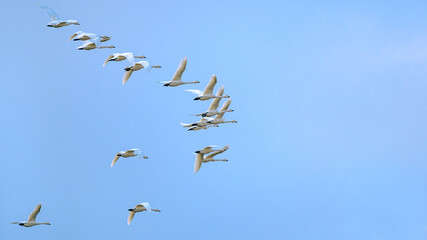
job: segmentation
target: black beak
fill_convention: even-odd
[[[128,211],[135,211],[132,209],[128,209]]]
[[[200,153],[200,151],[195,151],[195,153]]]
[[[169,86],[171,84],[167,83],[162,86]]]

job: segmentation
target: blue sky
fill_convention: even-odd
[[[65,19],[78,19],[81,25],[56,29],[46,28],[50,18],[34,1],[5,1],[0,24],[4,34],[0,41],[2,47],[0,100],[3,113],[0,118],[2,162],[0,170],[0,238],[6,239],[170,239],[425,239],[427,232],[427,97],[427,3],[423,1],[360,1],[356,2],[312,1],[105,1],[43,1]],[[206,111],[210,102],[195,102],[193,94],[184,91],[187,87],[165,88],[156,82],[170,80],[183,56],[189,57],[183,79],[190,81],[201,81],[197,88],[204,88],[213,72],[219,77],[217,87],[225,85],[225,94],[232,96],[232,113],[226,113],[225,118],[239,122],[204,131],[188,132],[177,123],[197,121],[191,114]],[[135,72],[124,88],[121,84],[125,62],[102,64],[109,54],[127,51],[148,56],[149,61],[164,68]],[[109,35],[116,49],[77,51],[78,43],[66,40],[77,30]],[[207,163],[197,174],[193,173],[194,151],[210,144],[231,146],[223,155],[229,162]],[[38,203],[44,204],[37,220],[52,222],[51,226],[24,228],[8,223],[25,219]],[[149,156],[149,160],[123,159],[110,169],[110,163],[116,151],[139,147]],[[161,213],[138,213],[129,227],[126,223],[127,209],[148,200],[152,207],[162,209]]]

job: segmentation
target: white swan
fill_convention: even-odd
[[[218,147],[217,145],[211,145],[209,146],[204,148],[200,150],[195,151],[195,153],[207,154],[215,151],[218,151],[211,148]]]
[[[181,80],[183,72],[185,71],[187,63],[187,57],[184,57],[181,61],[176,71],[173,76],[171,81],[164,81],[160,82],[165,84],[162,86],[168,86],[173,87],[182,85],[187,84],[194,84],[201,83],[198,81],[188,82],[184,82]]]
[[[224,152],[228,149],[229,149],[229,147],[228,145],[219,150],[217,150],[210,154],[206,156],[203,156],[205,155],[201,153],[197,153],[194,167],[194,173],[196,173],[200,170],[202,163],[218,161],[229,161],[226,159],[214,159],[213,157]]]
[[[131,65],[125,68],[124,70],[126,71],[124,76],[122,80],[122,85],[126,85],[125,84],[128,80],[133,72],[144,68],[148,70],[146,71],[151,71],[151,68],[161,68],[161,66],[157,65],[153,65],[152,67],[148,61],[140,61],[132,64],[132,63],[130,59],[128,57],[128,59],[131,63]]]
[[[229,109],[228,109],[224,111],[218,111],[217,109],[219,105],[221,98],[216,98],[214,99],[213,99],[209,108],[206,112],[199,114],[194,115],[196,116],[208,117],[212,117],[218,114],[219,113],[231,112],[235,110]],[[222,86],[223,87],[219,88],[216,94],[216,96],[222,96],[224,91],[224,87]]]
[[[21,226],[27,227],[31,227],[37,225],[51,225],[49,222],[39,223],[36,222],[36,218],[41,209],[41,204],[38,204],[28,218],[28,221],[14,222],[10,224],[17,224]]]
[[[134,64],[134,58],[141,58],[143,59],[147,57],[143,56],[134,56],[132,52],[128,52],[124,53],[116,53],[112,55],[109,56],[105,62],[104,62],[103,66],[104,68],[106,64],[111,61],[115,61],[117,62],[122,61],[126,59],[128,59],[131,64]]]
[[[185,90],[193,93],[199,96],[195,98],[193,99],[195,100],[203,100],[201,101],[208,100],[214,98],[229,98],[229,96],[228,95],[224,96],[217,96],[212,94],[214,86],[215,86],[217,82],[217,78],[215,74],[211,77],[209,82],[203,92],[202,92],[199,90],[193,89],[189,89]]]
[[[131,222],[134,217],[135,213],[138,212],[148,211],[151,212],[160,212],[160,210],[156,209],[152,209],[151,210],[150,205],[148,202],[144,202],[135,206],[134,208],[128,209],[129,213],[128,220],[127,222],[129,226]]]
[[[90,40],[85,41],[83,45],[77,48],[77,50],[86,50],[101,49],[110,48],[114,48],[116,47],[112,45],[108,46],[100,46],[100,43],[101,41],[99,37],[96,37]]]
[[[81,31],[77,31],[69,38],[69,42],[70,40],[77,41],[85,41],[96,38],[99,35],[92,33],[88,33]],[[100,37],[100,41],[103,42],[107,41],[111,39],[111,35],[110,37],[106,36],[99,36]]]
[[[114,165],[118,160],[121,157],[127,158],[137,156],[139,155],[141,157],[139,158],[148,159],[148,157],[144,155],[142,155],[142,151],[140,149],[136,148],[125,151],[121,151],[116,154],[111,164],[111,167],[115,166]]]
[[[225,113],[228,109],[228,108],[231,103],[231,99],[228,99],[223,105],[220,110],[218,114],[214,119],[210,120],[207,121],[208,124],[213,124],[230,123],[237,123],[237,121],[235,120],[229,121],[225,121],[223,118],[223,117]]]
[[[50,21],[47,25],[47,27],[51,27],[56,28],[62,27],[70,25],[80,25],[77,20],[60,20],[59,16],[56,14],[54,10],[45,5],[41,4],[39,4],[40,7],[46,11],[51,18],[51,23]]]

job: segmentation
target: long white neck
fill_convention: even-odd
[[[102,46],[98,47],[99,49],[110,48],[115,48],[115,46],[111,45],[109,46]]]
[[[35,225],[52,225],[48,222],[43,222],[45,223],[35,223]]]
[[[222,123],[235,123],[237,122],[233,120],[231,121],[222,121]]]

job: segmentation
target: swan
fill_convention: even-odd
[[[48,27],[58,28],[70,25],[80,25],[77,20],[61,20],[54,10],[45,5],[39,4],[40,7],[46,11],[51,18],[51,22],[48,23],[47,26]]]
[[[151,71],[151,68],[161,68],[161,66],[157,65],[153,65],[152,67],[148,61],[141,61],[134,63],[132,63],[130,59],[128,58],[132,65],[129,66],[124,69],[126,71],[124,76],[122,80],[122,85],[126,85],[125,84],[128,80],[133,72],[144,68],[148,70],[146,71]]]
[[[134,217],[135,213],[138,212],[148,211],[151,212],[160,212],[160,210],[156,209],[152,209],[151,210],[150,205],[148,202],[144,202],[135,206],[134,208],[128,209],[129,213],[128,220],[127,222],[129,226],[131,222]]]
[[[205,155],[201,153],[197,153],[194,167],[194,173],[196,173],[200,170],[202,163],[218,161],[229,161],[226,159],[213,159],[213,157],[224,152],[228,149],[229,149],[229,147],[228,145],[219,150],[214,151],[214,152],[206,156],[203,156]]]
[[[185,71],[187,63],[187,57],[184,57],[181,61],[176,71],[173,76],[171,81],[164,81],[160,83],[164,83],[163,87],[164,86],[168,86],[173,87],[182,85],[187,84],[194,84],[201,83],[198,81],[188,82],[184,82],[181,80],[183,72]]]
[[[38,204],[28,218],[28,221],[14,222],[10,224],[17,224],[21,226],[28,227],[30,227],[38,225],[51,225],[49,222],[39,223],[36,222],[36,218],[41,209],[41,204]]]
[[[99,37],[96,37],[90,40],[85,41],[83,45],[77,48],[77,50],[88,50],[99,49],[110,48],[114,48],[116,47],[112,45],[108,46],[100,46],[100,43],[101,41]]]
[[[206,147],[201,150],[198,150],[194,152],[196,153],[207,154],[215,151],[218,151],[211,148],[218,147],[217,145],[211,145],[207,147]]]
[[[223,105],[220,110],[218,114],[214,119],[207,121],[208,124],[212,124],[229,123],[236,123],[238,122],[234,120],[230,121],[225,121],[223,118],[224,115],[228,108],[231,103],[231,99],[228,99]]]
[[[215,86],[217,82],[217,78],[215,74],[213,74],[208,84],[202,93],[200,90],[192,89],[188,89],[184,91],[186,91],[191,92],[199,96],[195,98],[193,99],[195,100],[203,100],[201,101],[208,100],[214,98],[229,98],[229,96],[228,95],[224,96],[217,96],[212,94],[214,86]]]
[[[99,35],[92,33],[88,33],[81,31],[76,31],[69,39],[69,41],[73,39],[73,41],[85,41],[96,38]],[[110,37],[106,36],[99,36],[100,37],[100,41],[103,42],[107,41],[111,39],[111,35]]]
[[[128,60],[132,63],[130,64],[134,64],[134,58],[141,58],[143,59],[147,57],[143,56],[134,56],[133,53],[129,52],[125,52],[127,53],[116,53],[112,55],[109,56],[105,62],[104,62],[103,66],[104,68],[106,64],[111,61],[116,61],[116,62],[125,60],[126,59],[131,59],[133,60]]]
[[[115,166],[114,165],[118,160],[121,157],[127,158],[137,156],[139,155],[141,157],[139,158],[148,159],[148,157],[144,155],[142,155],[141,156],[142,152],[140,149],[136,148],[125,151],[121,151],[116,154],[111,164],[111,167]]]
[[[221,98],[216,98],[214,99],[213,99],[208,111],[205,112],[200,114],[196,114],[195,116],[209,117],[212,117],[218,114],[218,113],[227,112],[231,112],[235,110],[229,109],[222,111],[217,111]],[[222,86],[223,87],[219,88],[216,94],[216,96],[222,96],[224,91],[224,87]]]

